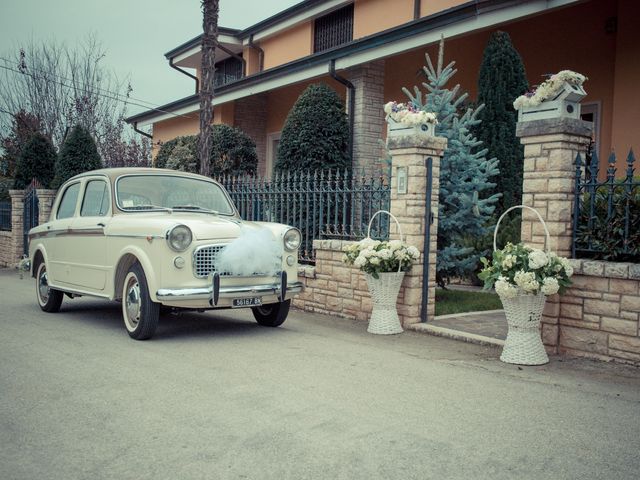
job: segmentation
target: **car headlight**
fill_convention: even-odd
[[[300,247],[301,241],[301,234],[299,230],[295,228],[291,228],[286,231],[283,237],[284,246],[286,250],[291,251],[295,251]]]
[[[190,229],[185,225],[177,225],[168,231],[167,236],[167,242],[170,248],[175,251],[180,252],[184,251],[188,248],[192,241],[192,233]]]

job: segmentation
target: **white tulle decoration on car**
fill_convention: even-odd
[[[240,235],[220,252],[216,259],[216,270],[220,272],[227,272],[239,276],[248,276],[258,274],[272,276],[276,275],[282,268],[282,245],[268,228],[257,229],[242,227]]]

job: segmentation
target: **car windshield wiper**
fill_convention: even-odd
[[[136,205],[127,207],[123,207],[124,209],[131,210],[154,210],[154,209],[166,211],[170,213],[172,213],[172,209],[168,207],[161,206],[150,204],[142,204],[140,205]]]
[[[172,209],[193,210],[205,213],[211,213],[209,214],[219,215],[219,212],[215,210],[208,209],[197,205],[193,205],[187,204],[189,205],[176,205],[171,207]]]

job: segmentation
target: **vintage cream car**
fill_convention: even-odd
[[[58,312],[65,293],[69,298],[86,295],[121,301],[125,327],[132,338],[141,340],[150,338],[156,330],[161,306],[197,310],[231,308],[250,308],[259,325],[277,327],[287,318],[292,295],[302,290],[302,283],[297,281],[297,261],[301,235],[297,228],[275,223],[242,221],[225,188],[218,183],[203,176],[170,170],[142,168],[122,168],[91,171],[74,177],[63,184],[53,204],[50,221],[29,231],[29,256],[32,274],[36,279],[37,301],[43,311]],[[235,256],[225,257],[224,270],[216,267],[233,247]]]

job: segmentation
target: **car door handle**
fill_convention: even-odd
[[[106,225],[104,223],[100,222],[96,225],[100,227],[105,227]]]

